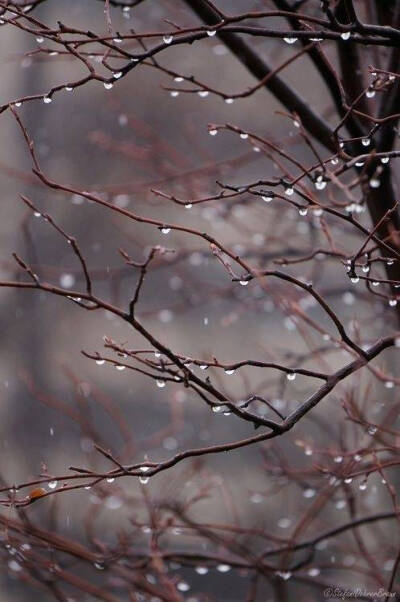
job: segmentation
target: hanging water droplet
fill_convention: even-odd
[[[240,280],[239,282],[241,286],[247,286],[249,284],[249,280]]]
[[[319,575],[321,571],[320,570],[319,568],[315,567],[308,569],[308,575],[311,577],[315,577]]]
[[[113,76],[115,79],[119,79],[121,76],[122,78],[123,72],[121,71],[117,72],[116,71],[113,75]]]
[[[96,364],[99,365],[99,366],[104,364],[105,362],[105,360],[103,359],[98,359],[97,361],[96,359]]]
[[[331,164],[333,165],[337,165],[339,163],[339,159],[336,157],[335,157],[331,159]]]
[[[292,574],[290,571],[276,571],[276,573],[275,574],[285,581],[290,579],[290,578]]]
[[[284,37],[283,40],[288,44],[292,44],[296,42],[297,40],[297,38],[295,37]]]
[[[284,529],[289,528],[292,523],[291,519],[287,518],[281,518],[283,519],[279,519],[277,523],[278,527],[282,528]]]
[[[68,93],[69,92],[73,91],[73,87],[71,86],[66,86],[65,89]]]
[[[373,98],[375,95],[375,90],[371,89],[368,89],[366,93],[366,97],[369,98]]]
[[[369,185],[370,187],[375,189],[380,187],[381,182],[380,181],[378,178],[371,178],[369,182]]]
[[[190,585],[187,583],[183,581],[180,581],[176,586],[178,590],[182,592],[186,592],[190,590]]]
[[[372,426],[369,426],[368,430],[368,434],[372,436],[376,434],[377,430],[377,426],[376,428],[374,425],[370,425]]]
[[[270,191],[263,191],[261,197],[264,202],[268,203],[272,201],[274,197],[274,194]]]
[[[296,377],[296,375],[293,371],[293,373],[288,373],[286,377],[288,381],[294,381]]]
[[[226,98],[225,101],[226,104],[233,104],[234,100],[233,98]]]
[[[150,477],[148,476],[140,476],[139,478],[139,482],[144,485],[148,483],[150,479]]]
[[[385,384],[385,388],[390,389],[394,388],[394,382],[392,381],[386,381]]]
[[[360,482],[359,489],[363,491],[366,490],[367,486],[367,482],[365,481],[364,480],[361,484]]]
[[[103,564],[99,562],[95,562],[94,565],[94,567],[98,570],[104,570],[104,568],[105,568]]]
[[[341,38],[345,41],[349,39],[350,37],[351,33],[352,32],[349,31],[341,33]]]
[[[208,36],[211,37],[215,36],[216,34],[216,30],[208,30],[207,33]]]
[[[170,96],[173,97],[177,97],[179,96],[179,92],[175,90],[174,90],[170,92]]]
[[[122,365],[117,365],[115,366],[116,370],[121,371],[125,370],[126,366]]]
[[[306,216],[308,212],[308,209],[306,208],[300,208],[299,211],[299,215],[302,216]]]
[[[228,572],[231,570],[231,566],[227,564],[218,564],[216,568],[218,572],[224,573]]]
[[[56,488],[58,483],[57,482],[56,480],[53,480],[48,482],[48,486],[50,489],[54,489]]]
[[[44,96],[43,98],[43,102],[46,104],[48,104],[52,102],[52,98],[48,96]]]
[[[225,374],[229,375],[233,375],[235,372],[235,370],[233,369],[226,369],[224,370]]]
[[[203,90],[198,92],[198,96],[201,96],[199,97],[204,98],[208,96],[209,95],[209,91],[205,90]]]
[[[105,89],[108,90],[109,90],[113,87],[113,83],[109,82],[104,82],[104,84],[103,84]]]
[[[343,456],[337,456],[335,457],[334,458],[334,462],[337,463],[341,463],[343,460]]]
[[[203,566],[199,566],[195,568],[196,573],[198,573],[200,575],[204,575],[208,573],[209,571],[209,569],[207,567]]]
[[[168,234],[171,230],[171,228],[166,226],[165,226],[161,228],[161,232],[164,234]]]
[[[293,195],[294,191],[295,190],[291,187],[287,187],[285,190],[285,194],[289,196]]]
[[[187,203],[184,205],[186,209],[191,209],[193,206],[193,204],[191,203]]]
[[[244,132],[243,131],[240,135],[241,140],[242,139],[246,139],[248,138],[248,134]]]
[[[201,370],[206,370],[208,367],[208,365],[206,364],[202,364],[199,366]]]
[[[389,306],[394,307],[396,306],[398,302],[397,303],[397,299],[390,299],[389,302]]]
[[[314,497],[316,493],[315,489],[309,488],[308,488],[303,491],[303,496],[308,499]]]
[[[166,382],[163,380],[160,379],[156,381],[157,387],[160,388],[164,388],[166,386]]]
[[[364,265],[362,266],[362,270],[364,273],[368,273],[370,270],[370,266],[368,265]]]
[[[111,478],[108,478],[107,477],[106,482],[111,484],[112,483],[115,481],[115,478],[109,477]]]
[[[354,276],[350,278],[351,282],[353,283],[357,283],[359,282],[359,278],[358,276]]]
[[[356,462],[360,462],[362,460],[362,456],[359,454],[355,454],[354,457],[354,459]]]
[[[163,36],[163,40],[165,44],[170,44],[173,40],[173,36],[169,34],[167,34]]]
[[[367,147],[368,146],[371,144],[371,139],[367,137],[368,138],[363,138],[361,141],[363,146]]]
[[[210,129],[209,132],[210,135],[213,136],[217,135],[218,131],[217,129]]]
[[[327,182],[324,180],[320,180],[315,182],[315,186],[317,190],[323,190],[327,186]]]
[[[344,483],[349,484],[351,483],[353,479],[350,477],[348,477],[344,479]]]

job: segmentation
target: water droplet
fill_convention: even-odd
[[[208,573],[209,571],[208,567],[203,566],[199,566],[195,568],[196,573],[198,573],[200,575],[204,575]]]
[[[315,182],[315,186],[317,190],[322,190],[326,188],[327,184],[328,183],[324,180],[320,180]]]
[[[229,375],[233,375],[235,372],[235,370],[233,369],[226,369],[224,370],[225,374]]]
[[[115,79],[119,79],[121,76],[122,78],[123,72],[121,71],[117,72],[116,71],[113,75],[113,76]]]
[[[282,528],[284,529],[289,528],[292,523],[291,519],[287,518],[283,518],[279,520],[278,521],[278,527]]]
[[[56,488],[58,483],[57,482],[56,480],[52,480],[54,481],[50,481],[48,482],[48,486],[50,489],[54,489]]]
[[[225,101],[226,104],[233,104],[234,100],[233,98],[226,98]]]
[[[308,212],[308,209],[306,208],[300,208],[299,211],[299,215],[302,216],[306,216]]]
[[[362,145],[366,147],[370,145],[371,143],[371,139],[369,138],[363,138],[361,142],[362,142]]]
[[[216,34],[216,30],[208,30],[207,33],[208,36],[211,37],[215,36]]]
[[[349,39],[351,34],[352,33],[348,31],[346,32],[341,33],[341,38],[345,41]]]
[[[288,44],[292,44],[296,42],[297,40],[297,38],[295,37],[283,37],[284,41]]]
[[[139,478],[139,482],[144,485],[148,483],[150,479],[150,477],[148,476],[140,476]]]
[[[106,479],[107,483],[111,483],[110,484],[114,482],[115,480],[116,479],[111,477]]]
[[[366,97],[369,98],[373,98],[375,95],[375,90],[371,89],[368,89],[366,93]]]
[[[111,90],[109,89],[113,88],[113,83],[109,82],[104,82],[104,88],[107,90]]]
[[[228,572],[231,570],[231,566],[227,564],[218,564],[216,568],[218,572],[224,573]]]
[[[126,366],[122,365],[116,365],[115,368],[120,371],[121,371],[125,370]]]
[[[157,380],[156,383],[158,388],[164,388],[166,386],[166,382],[165,381],[160,379],[161,380]]]
[[[284,580],[289,580],[292,574],[290,571],[276,571],[276,573],[275,574]]]
[[[367,486],[367,482],[365,481],[364,480],[361,484],[360,482],[359,489],[363,491],[366,490]]]
[[[382,157],[381,159],[381,163],[384,164],[390,163],[389,162],[390,158],[388,157]]]
[[[183,581],[182,581],[177,584],[177,589],[182,592],[186,592],[190,590],[190,585],[187,583]]]
[[[372,425],[368,428],[368,434],[372,436],[376,434],[377,430],[377,427],[376,427]]]
[[[209,132],[210,135],[213,136],[217,135],[218,131],[217,129],[210,129]]]
[[[163,40],[165,44],[170,44],[173,40],[173,36],[169,34],[167,34],[163,36]]]
[[[359,278],[358,276],[354,276],[350,278],[351,282],[353,283],[357,283],[359,282]]]
[[[350,484],[351,483],[353,479],[350,477],[348,477],[344,479],[344,483],[346,484]]]
[[[171,230],[171,228],[166,226],[165,226],[161,228],[161,232],[164,234],[168,234]]]
[[[320,570],[319,568],[315,567],[308,569],[308,575],[311,577],[315,577],[319,575],[321,571]]]
[[[71,86],[66,86],[65,89],[68,93],[69,92],[73,91],[73,87]]]
[[[240,134],[240,138],[245,140],[246,139],[248,138],[248,134],[243,132]]]
[[[371,178],[369,182],[369,186],[374,189],[379,188],[381,183],[379,179],[377,178]]]
[[[249,280],[240,280],[239,282],[241,286],[247,286],[249,284]]]
[[[335,457],[334,458],[334,462],[337,463],[341,463],[343,460],[343,456],[337,456]]]
[[[395,307],[397,304],[397,299],[391,299],[389,300],[389,304],[391,307]]]
[[[193,204],[191,203],[187,203],[184,205],[186,209],[191,209],[193,206]]]
[[[314,497],[316,493],[315,489],[309,488],[308,488],[303,491],[303,496],[308,499]]]
[[[98,359],[97,361],[96,359],[96,364],[99,365],[99,366],[104,364],[105,362],[105,360],[103,359]]]
[[[175,90],[174,90],[170,92],[170,96],[173,97],[177,97],[179,96],[179,92]]]
[[[296,377],[296,374],[294,373],[288,373],[286,377],[288,381],[294,381]]]
[[[44,96],[43,98],[43,102],[46,104],[48,104],[52,102],[52,98],[48,96]]]
[[[71,288],[75,283],[75,278],[73,274],[66,273],[61,275],[60,280],[60,285],[64,288]]]
[[[274,194],[271,192],[264,192],[261,197],[264,202],[268,203],[272,201],[274,197]]]
[[[386,381],[385,384],[385,388],[391,389],[394,388],[394,382],[392,381]]]
[[[208,367],[208,365],[206,364],[202,364],[199,366],[201,370],[206,370]]]
[[[354,459],[356,462],[360,462],[362,460],[362,456],[359,454],[355,454],[354,457]]]
[[[94,565],[94,567],[98,570],[104,570],[104,568],[105,568],[103,564],[99,562],[95,562]]]
[[[198,92],[198,96],[201,96],[199,97],[204,98],[208,96],[209,95],[209,91],[205,90],[203,90]]]
[[[295,190],[291,187],[287,187],[285,190],[285,194],[289,196],[293,195],[294,191]]]

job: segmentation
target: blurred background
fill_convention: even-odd
[[[313,214],[300,218],[297,211],[283,204],[271,205],[245,198],[231,203],[216,201],[185,209],[151,193],[153,188],[187,200],[218,193],[217,181],[238,185],[280,174],[279,167],[251,143],[226,130],[211,138],[207,124],[233,124],[285,145],[303,161],[313,162],[312,155],[271,95],[264,90],[228,105],[215,95],[180,94],[174,97],[164,88],[178,85],[156,68],[138,68],[108,91],[97,81],[73,91],[57,93],[50,105],[39,101],[24,104],[18,111],[34,143],[42,169],[53,180],[80,190],[94,191],[113,203],[142,215],[203,230],[225,242],[230,248],[265,267],[274,259],[316,247],[320,234]],[[136,314],[146,327],[178,353],[211,361],[213,356],[226,363],[252,358],[333,371],[349,359],[337,348],[320,357],[309,353],[325,344],[324,339],[297,322],[291,311],[293,301],[328,332],[335,333],[326,318],[305,296],[280,284],[251,283],[245,288],[233,282],[202,240],[135,222],[76,196],[47,189],[31,172],[31,159],[11,112],[1,114],[0,174],[1,184],[1,280],[25,278],[11,257],[15,251],[45,280],[77,290],[85,286],[81,270],[69,246],[44,220],[35,218],[19,199],[23,193],[42,211],[48,211],[66,232],[76,237],[90,267],[96,293],[125,309],[138,276],[117,252],[121,248],[140,262],[153,244],[176,250],[156,261],[147,277]],[[148,344],[113,315],[103,311],[87,312],[67,300],[38,292],[4,289],[0,292],[1,477],[4,487],[30,481],[45,470],[52,475],[66,475],[70,465],[110,471],[111,465],[93,449],[96,442],[130,463],[165,459],[184,449],[232,441],[255,434],[252,426],[231,416],[215,415],[197,396],[169,383],[163,389],[139,373],[97,364],[80,353],[102,351],[104,335],[130,348],[148,348]],[[371,416],[378,419],[386,398],[396,394],[374,386],[368,376],[358,374],[345,384],[290,433],[276,443],[208,457],[193,465],[189,460],[153,478],[144,488],[155,505],[186,501],[207,482],[210,495],[189,510],[194,521],[261,529],[285,539],[317,495],[311,477],[287,478],[281,464],[307,471],[320,462],[319,447],[339,455],[345,434],[358,446],[344,420],[340,396],[356,390],[369,400]],[[149,541],[148,517],[142,502],[143,486],[135,479],[123,479],[97,488],[69,492],[30,506],[26,511],[33,523],[87,544],[92,537],[114,546],[121,531],[132,532],[132,519],[143,526],[135,531],[133,546],[146,547]],[[44,93],[53,85],[76,80],[83,73],[81,65],[59,55],[29,53],[46,46],[14,27],[0,28],[0,103],[31,94]],[[173,47],[159,57],[160,64],[233,94],[255,84],[245,69],[219,40],[213,37],[186,48]],[[365,341],[383,334],[391,320],[378,303],[372,310],[338,265],[318,261],[289,269],[293,273],[316,280],[348,326],[357,317]],[[312,587],[312,570],[329,584],[369,587],[371,578],[353,569],[360,561],[355,540],[350,534],[320,547],[317,564],[304,569],[304,583],[287,581],[288,593],[305,602],[319,600],[322,593]],[[232,375],[209,372],[219,386],[238,401],[258,392],[285,414],[304,400],[316,384],[300,375],[292,382],[269,370],[247,368]],[[245,601],[251,576],[244,571],[211,571],[205,576],[173,564],[170,568],[190,585],[187,600]],[[128,15],[112,10],[114,30],[160,31],[167,19],[189,25],[197,20],[179,1],[145,2]],[[59,21],[105,33],[103,2],[54,0],[40,6],[34,16],[52,25]],[[285,78],[334,123],[331,104],[305,57],[284,70]],[[6,602],[52,599],[22,580],[3,550],[0,578],[0,600]],[[348,507],[338,492],[302,537],[349,520]],[[213,550],[213,543],[175,528],[162,542],[169,548]],[[252,38],[251,44],[274,65],[291,55],[292,49],[280,41]],[[361,514],[384,508],[388,500],[373,475],[360,503]],[[105,584],[121,600],[125,599],[120,584],[105,573],[76,566],[92,582]],[[221,1],[228,12],[267,7],[268,2]],[[340,245],[353,249],[359,243],[340,224],[332,227]],[[364,535],[373,552],[390,528],[388,524]],[[265,579],[257,601],[278,600],[279,591]],[[389,575],[393,565],[393,551],[388,545],[382,562]],[[246,543],[257,552],[266,542],[255,537]],[[92,600],[75,594],[71,588],[71,600]],[[384,365],[390,370],[392,357],[387,352]],[[326,49],[335,61],[334,49]]]

